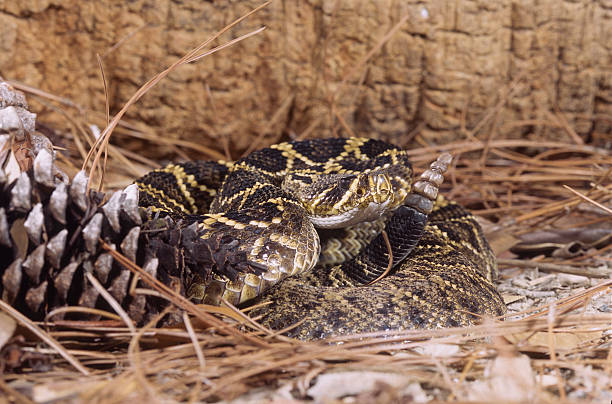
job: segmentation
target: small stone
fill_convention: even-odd
[[[568,274],[562,273],[557,274],[557,279],[561,285],[572,285],[574,288],[576,285],[585,286],[589,286],[590,282],[588,277],[577,275]]]

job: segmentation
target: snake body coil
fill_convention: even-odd
[[[338,334],[421,327],[456,326],[470,324],[480,316],[503,314],[505,307],[492,282],[496,274],[495,259],[474,217],[458,206],[439,198],[433,206],[446,164],[440,159],[416,183],[412,183],[412,170],[405,152],[395,146],[376,140],[351,138],[347,139],[324,139],[282,143],[256,152],[234,163],[200,161],[166,166],[150,173],[136,182],[140,190],[140,206],[178,218],[197,227],[199,245],[210,258],[214,271],[213,275],[193,278],[188,294],[206,303],[220,304],[224,300],[239,305],[256,297],[271,303],[254,311],[263,324],[281,330],[301,320],[300,325],[290,330],[289,335],[305,339],[318,338]],[[389,247],[380,232],[384,228],[390,242]]]

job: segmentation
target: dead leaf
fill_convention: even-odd
[[[504,252],[509,250],[512,247],[517,244],[520,240],[505,230],[498,230],[486,235],[488,241],[492,249],[497,256]]]
[[[508,305],[517,301],[525,299],[525,296],[517,295],[512,295],[504,293],[503,292],[502,296],[504,303],[504,304]]]
[[[535,385],[535,376],[530,364],[529,358],[524,355],[510,357],[506,356],[499,356],[493,361],[489,365],[485,370],[484,380],[479,380],[465,384],[468,400],[487,402],[530,402],[534,399]]]
[[[327,400],[339,398],[351,395],[357,395],[361,393],[373,390],[378,383],[383,383],[397,389],[409,389],[414,401],[419,402],[427,401],[427,396],[421,389],[422,395],[414,394],[416,390],[411,384],[414,384],[410,377],[401,374],[384,372],[364,371],[347,371],[341,372],[325,373],[317,377],[315,385],[308,390],[308,395],[313,398],[315,402],[324,402]]]
[[[429,343],[422,346],[415,348],[415,350],[425,356],[442,358],[445,357],[451,357],[459,353],[459,346],[454,344],[441,344],[439,343],[435,344]]]

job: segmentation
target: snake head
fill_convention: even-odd
[[[341,228],[364,222],[377,220],[387,212],[393,210],[401,205],[410,190],[410,169],[386,168],[368,170],[357,174],[349,173],[341,173],[313,176],[306,181],[302,177],[298,178],[287,177],[283,184],[283,188],[292,190],[301,202],[306,210],[312,223],[318,228]]]

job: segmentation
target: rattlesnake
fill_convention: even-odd
[[[136,181],[141,193],[140,204],[152,213],[172,216],[197,227],[199,255],[207,255],[214,272],[204,277],[195,275],[188,290],[189,295],[206,303],[244,304],[255,298],[272,303],[253,311],[264,325],[279,329],[302,322],[288,334],[306,339],[345,333],[421,327],[469,325],[480,315],[503,315],[505,307],[492,282],[496,274],[495,259],[474,217],[459,206],[436,196],[446,162],[440,159],[413,185],[412,170],[406,153],[399,148],[381,141],[356,138],[341,139],[333,138],[281,143],[255,152],[235,163],[202,161],[173,164],[152,172]],[[393,257],[390,274],[385,274],[390,258],[381,230],[385,225]],[[353,239],[352,249],[343,239]]]

